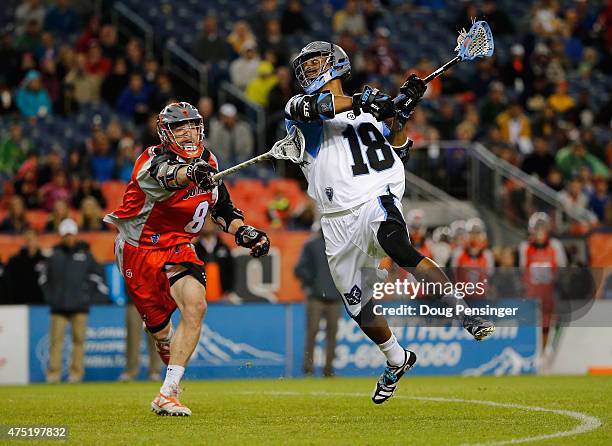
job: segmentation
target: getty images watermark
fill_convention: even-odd
[[[465,316],[484,316],[500,318],[516,316],[519,308],[515,306],[509,307],[488,305],[476,307],[471,307],[466,304],[463,298],[484,299],[487,288],[487,280],[479,282],[432,283],[432,282],[396,279],[395,281],[385,282],[375,282],[372,287],[373,311],[374,315],[389,316],[442,317],[447,318],[461,318]],[[423,302],[418,304],[399,304],[393,301],[391,306],[385,306],[381,301],[385,299],[408,299],[413,300],[432,296],[445,296],[447,306]]]

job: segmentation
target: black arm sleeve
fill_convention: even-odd
[[[168,191],[173,191],[182,189],[186,187],[179,184],[177,176],[180,168],[188,165],[187,164],[178,160],[175,154],[169,151],[168,151],[157,154],[153,158],[149,170],[149,174],[159,183],[162,188]]]
[[[287,118],[299,122],[311,122],[330,119],[334,118],[335,114],[335,107],[333,94],[327,92],[324,92],[312,95],[297,95],[291,98],[286,105],[285,112]]]
[[[227,232],[230,225],[236,219],[244,219],[244,215],[242,211],[234,206],[232,202],[228,191],[225,185],[222,183],[217,187],[218,195],[217,200],[211,211],[211,215],[216,224],[223,229],[223,231]]]

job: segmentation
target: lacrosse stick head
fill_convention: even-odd
[[[276,142],[270,151],[270,155],[274,158],[278,159],[287,160],[300,165],[303,161],[303,156],[305,148],[305,142],[304,137],[300,129],[296,126],[292,126],[289,130],[287,136]]]
[[[494,51],[494,42],[491,30],[486,21],[475,21],[467,33],[464,28],[459,34],[457,41],[457,46],[455,49],[462,60],[473,60],[479,58],[483,58],[490,57]]]

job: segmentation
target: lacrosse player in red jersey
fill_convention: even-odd
[[[127,291],[144,321],[145,329],[155,341],[159,355],[167,366],[166,377],[158,395],[151,404],[152,410],[159,415],[190,416],[192,411],[178,401],[179,384],[188,361],[198,342],[203,318],[206,311],[206,280],[203,262],[198,259],[190,240],[201,231],[209,211],[214,220],[225,232],[235,235],[236,244],[250,249],[253,257],[267,255],[271,243],[264,232],[244,224],[244,214],[233,205],[226,187],[212,179],[217,170],[217,158],[203,146],[204,135],[203,120],[195,107],[185,102],[168,104],[158,116],[158,132],[161,143],[144,151],[137,160],[121,206],[103,220],[118,227],[119,233],[115,242],[115,252],[117,264],[125,280]],[[171,320],[172,314],[178,306],[182,319],[175,332]]]
[[[522,271],[526,295],[530,298],[539,299],[542,317],[543,339],[543,345],[546,346],[555,308],[555,295],[559,268],[567,268],[568,262],[565,250],[560,240],[551,236],[551,225],[550,218],[545,212],[535,212],[528,221],[528,240],[522,242],[519,246],[519,266]]]

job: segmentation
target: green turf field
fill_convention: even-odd
[[[549,445],[612,445],[612,377],[450,377],[431,378],[407,377],[403,379],[394,398],[378,407],[368,399],[374,379],[329,379],[238,381],[183,381],[182,401],[195,413],[191,418],[159,417],[149,411],[149,405],[159,386],[154,383],[112,383],[69,385],[35,385],[20,387],[0,387],[3,402],[0,412],[0,425],[64,424],[70,427],[70,443],[104,445],[233,444],[411,445],[514,444],[529,439],[526,444]],[[1,440],[2,444],[16,444],[21,442]],[[561,436],[568,431],[575,432],[570,436]]]

